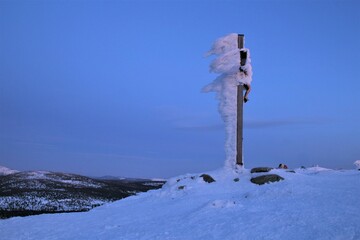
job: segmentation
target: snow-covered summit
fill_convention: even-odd
[[[2,166],[0,166],[0,175],[7,175],[19,172],[20,171],[10,169],[6,167]]]
[[[320,239],[360,239],[360,209],[358,205],[360,194],[357,190],[360,180],[360,172],[356,170],[325,170],[321,168],[297,169],[293,173],[283,169],[274,169],[269,173],[278,174],[286,180],[278,182],[259,186],[250,182],[250,178],[263,173],[252,174],[248,169],[243,169],[237,172],[228,168],[206,173],[214,178],[216,182],[208,183],[204,181],[200,174],[187,174],[169,179],[162,189],[147,192],[96,208],[86,213],[45,215],[22,218],[14,218],[0,221],[1,236],[5,239],[27,240],[56,239],[76,239],[81,240],[104,239],[124,239],[128,240],[155,239],[224,239],[228,240],[249,239],[280,239],[285,240]]]

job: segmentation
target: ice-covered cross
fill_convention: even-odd
[[[225,166],[230,167],[243,166],[242,142],[243,134],[243,102],[248,102],[248,95],[251,89],[252,73],[250,54],[250,50],[244,47],[244,35],[233,33],[219,39],[214,43],[212,48],[207,54],[208,56],[213,55],[217,57],[210,63],[210,71],[216,73],[220,74],[213,82],[203,88],[203,92],[216,92],[219,103],[219,111],[225,123],[226,135],[225,149],[226,155],[226,161]],[[243,93],[244,89],[246,92],[244,97]]]

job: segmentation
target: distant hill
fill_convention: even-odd
[[[126,178],[113,176],[106,175],[106,176],[97,177],[93,177],[91,178],[102,180],[122,180]]]
[[[3,168],[5,173],[0,175],[0,218],[5,218],[15,216],[23,216],[44,213],[75,212],[82,211],[87,211],[97,206],[133,195],[137,193],[159,188],[164,184],[164,181],[154,181],[150,180],[138,181],[134,181],[115,179],[95,179],[75,174],[41,171],[32,171],[20,172]]]
[[[7,175],[19,172],[20,171],[10,169],[6,167],[2,166],[0,166],[0,176],[5,175]]]
[[[152,181],[159,182],[163,182],[167,181],[164,179],[154,179],[136,178],[119,177],[115,176],[107,175],[106,176],[96,177],[90,177],[92,178],[102,180],[120,180],[128,182],[145,182],[149,181],[154,182]]]

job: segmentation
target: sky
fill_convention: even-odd
[[[265,166],[275,167],[282,162],[292,168],[317,165],[332,168],[354,168],[353,161],[360,159],[360,1],[212,1],[173,1],[134,0],[130,1],[9,1],[0,0],[0,165],[19,170],[44,170],[69,172],[92,176],[112,175],[129,177],[166,178],[187,173],[194,173],[216,169],[224,165],[225,155],[224,146],[225,132],[214,93],[202,93],[201,89],[217,76],[208,70],[212,58],[206,58],[205,54],[216,39],[230,33],[245,33],[245,46],[251,50],[253,78],[250,100],[244,107],[244,160],[246,168]]]

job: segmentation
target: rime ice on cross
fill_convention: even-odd
[[[226,135],[225,149],[226,155],[226,166],[231,167],[243,166],[242,142],[243,130],[243,122],[242,118],[243,114],[243,102],[247,102],[249,93],[251,89],[252,73],[251,61],[249,49],[244,48],[244,35],[233,33],[219,39],[214,43],[212,48],[208,53],[208,55],[216,55],[217,57],[210,63],[210,71],[221,74],[212,83],[204,87],[203,91],[208,92],[213,91],[217,93],[217,97],[219,100],[219,110],[225,123]],[[244,90],[246,91],[244,96]]]

